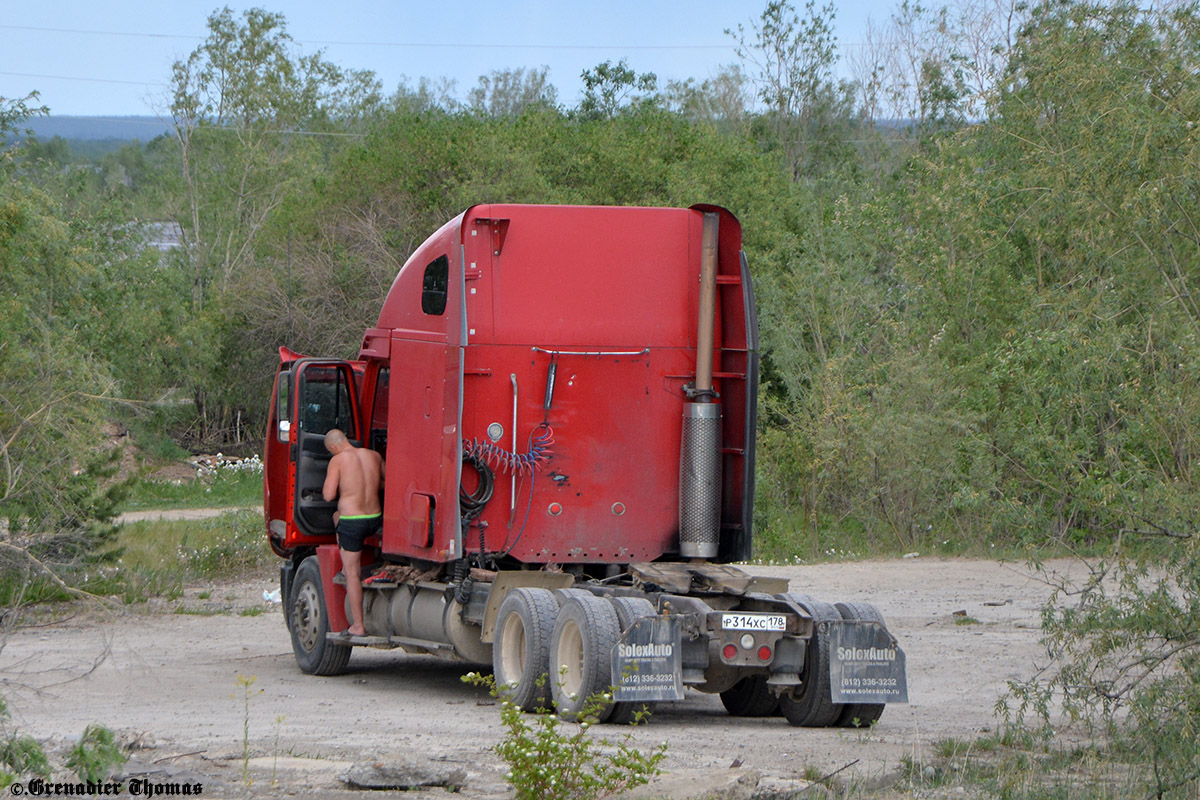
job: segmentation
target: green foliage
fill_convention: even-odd
[[[1200,554],[1193,538],[1177,550],[1169,550],[1163,564],[1135,563],[1121,558],[1094,566],[1083,582],[1057,582],[1059,594],[1043,611],[1043,628],[1048,654],[1059,668],[1051,677],[1012,684],[1012,696],[1001,708],[1010,718],[1024,722],[1029,716],[1047,726],[1055,701],[1072,718],[1086,720],[1111,734],[1120,749],[1114,757],[1140,765],[1139,776],[1156,795],[1170,797],[1200,780],[1200,746],[1196,728],[1200,703],[1200,640],[1194,626],[1200,615]]]
[[[4,731],[0,743],[0,789],[5,789],[16,780],[23,777],[35,777],[48,778],[51,773],[51,767],[43,749],[37,741],[28,736],[12,732]],[[7,701],[0,695],[0,725],[7,722],[10,716]]]
[[[517,116],[538,108],[551,109],[556,106],[557,91],[549,81],[548,67],[528,69],[522,68],[506,70],[493,70],[488,75],[480,76],[477,86],[469,94],[469,106],[473,112],[495,116]]]
[[[117,745],[114,733],[106,727],[94,722],[86,728],[79,740],[68,753],[65,763],[83,782],[99,783],[110,777],[115,769],[125,763],[127,758]]]
[[[505,731],[504,739],[494,747],[497,753],[509,766],[508,781],[513,786],[517,800],[591,800],[619,795],[645,783],[660,772],[658,765],[666,756],[667,745],[665,741],[648,752],[642,752],[632,742],[632,728],[619,742],[594,736],[591,729],[596,723],[596,714],[612,697],[596,696],[589,698],[575,723],[568,723],[553,713],[524,714],[519,707],[505,699],[495,686],[492,676],[470,673],[462,677],[464,682],[486,687],[501,702],[501,723]],[[644,711],[637,721],[644,719]]]
[[[0,574],[0,607],[11,608],[49,602],[62,602],[72,598],[71,588],[103,597],[116,597],[126,604],[141,603],[155,596],[175,600],[182,595],[184,584],[201,580],[218,580],[243,577],[274,565],[274,557],[264,545],[261,512],[240,512],[199,520],[137,522],[119,526],[111,558],[98,562],[94,559],[84,559],[78,563],[55,566],[55,578],[27,561],[14,559],[11,567]]]
[[[853,129],[854,86],[834,80],[833,73],[838,60],[836,38],[833,32],[835,9],[831,3],[818,8],[814,0],[807,0],[802,16],[788,0],[770,0],[748,33],[741,25],[725,32],[735,39],[737,55],[751,67],[760,98],[768,110],[760,119],[763,143],[780,153],[786,170],[797,180],[811,178],[848,165],[854,160],[849,134]]]
[[[39,95],[36,91],[20,98],[7,98],[0,96],[0,144],[5,145],[5,149],[0,150],[0,169],[7,166],[11,151],[7,146],[9,137],[14,134],[22,131],[21,126],[29,117],[49,114],[49,110],[46,106],[34,107],[29,104],[38,101]]]
[[[611,119],[622,113],[641,108],[653,107],[657,101],[657,76],[653,73],[638,73],[628,66],[626,60],[622,59],[615,65],[609,60],[581,73],[585,91],[578,109],[579,116],[586,120],[598,120]]]
[[[250,776],[249,765],[251,754],[249,740],[250,712],[251,700],[253,696],[262,694],[264,690],[260,688],[257,692],[252,692],[251,688],[256,681],[256,676],[248,676],[239,674],[236,683],[241,695],[243,710],[243,724],[242,781],[244,786],[249,787],[253,782]]]
[[[299,191],[319,171],[326,156],[321,135],[357,125],[380,110],[379,84],[372,73],[344,70],[314,54],[296,53],[283,16],[252,7],[238,20],[227,7],[208,17],[209,34],[204,43],[173,67],[171,109],[179,151],[174,164],[182,181],[174,198],[188,247],[178,251],[190,284],[190,312],[179,331],[184,374],[195,402],[198,429],[192,434],[201,442],[242,441],[240,376],[249,372],[239,337],[241,326],[258,310],[243,301],[240,288],[258,282],[255,273],[263,231],[288,196]]]
[[[0,181],[0,337],[0,460],[6,477],[0,487],[0,520],[13,537],[14,548],[6,549],[0,569],[23,569],[26,552],[51,564],[69,562],[102,550],[114,537],[110,519],[124,489],[113,477],[116,454],[101,447],[96,434],[115,389],[108,363],[95,351],[100,348],[91,323],[104,313],[94,293],[102,271],[121,260],[121,251],[93,234],[92,228],[104,225],[78,220],[46,193],[22,180]]]
[[[173,577],[170,582],[177,583],[200,579],[215,579],[246,574],[269,563],[273,557],[264,545],[261,512],[244,511],[200,520],[135,522],[121,526],[119,542],[123,551],[120,568],[131,581],[138,576],[148,579],[162,572]]]
[[[51,767],[43,749],[37,741],[26,735],[11,734],[0,743],[0,764],[4,765],[0,772],[0,788],[7,788],[18,776],[33,776],[48,778],[51,772]]]

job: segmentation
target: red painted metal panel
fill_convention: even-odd
[[[345,631],[350,626],[345,614],[345,604],[346,592],[344,586],[335,584],[332,579],[342,568],[340,553],[336,545],[322,545],[317,548],[317,556],[328,619],[329,629],[334,632]]]
[[[694,379],[701,227],[704,211],[720,213],[716,378],[725,405],[725,525],[741,536],[747,519],[748,422],[753,425],[748,383],[756,358],[741,267],[740,226],[730,213],[709,206],[690,210],[495,205],[474,207],[442,228],[415,253],[397,276],[376,328],[390,330],[391,382],[383,552],[442,561],[457,556],[460,437],[487,441],[490,424],[503,429],[493,447],[513,450],[513,375],[517,385],[517,450],[526,451],[532,433],[544,422],[554,429],[553,453],[535,476],[519,477],[515,493],[507,473],[497,473],[494,497],[483,512],[486,550],[505,551],[526,562],[616,562],[651,559],[677,552],[679,446],[685,384]],[[443,254],[450,263],[446,314],[434,317],[421,311],[422,281],[428,264]],[[545,408],[550,363],[558,365],[550,409]],[[480,527],[474,526],[464,536],[467,550],[480,548]],[[428,500],[433,497],[434,538],[428,542]],[[383,351],[372,336],[369,356]]]
[[[400,271],[385,302],[377,328],[391,328],[387,463],[382,541],[384,553],[443,561],[459,556],[458,486],[461,467],[460,415],[464,340],[464,290],[463,257],[459,231],[461,216],[441,228],[414,253]],[[428,285],[430,268],[442,258],[447,259],[444,306],[441,313],[429,313],[421,298]],[[432,520],[432,541],[427,529]]]
[[[489,425],[500,424],[505,432],[498,445],[511,450],[512,392],[510,374],[518,375],[518,450],[528,449],[530,436],[543,420],[553,428],[552,454],[537,473],[518,476],[513,513],[511,472],[497,471],[494,497],[480,517],[487,525],[484,543],[489,552],[508,552],[526,562],[622,562],[648,560],[676,550],[678,478],[683,380],[666,377],[686,370],[692,358],[679,348],[656,348],[634,355],[581,355],[534,352],[523,346],[481,346],[468,349],[468,366],[477,361],[497,365],[494,374],[467,378],[464,409],[464,439],[486,440]],[[552,359],[558,364],[551,409],[544,408],[548,370]],[[478,526],[466,535],[466,549],[476,551],[480,545]]]
[[[346,591],[344,585],[334,583],[333,578],[344,568],[337,545],[327,544],[316,547],[316,553],[328,618],[329,629],[334,632],[346,631],[350,624],[345,613]],[[373,548],[369,546],[362,551],[362,565],[367,568],[371,567],[376,561]],[[369,537],[365,542],[369,545],[378,546],[377,537]]]
[[[566,347],[602,346],[619,350],[653,345],[686,347],[694,342],[694,278],[698,273],[698,240],[688,231],[696,214],[682,209],[493,205],[475,207],[465,214],[464,231],[478,229],[474,222],[477,217],[511,220],[500,255],[492,254],[490,236],[467,237],[468,261],[483,264],[488,256],[492,267],[485,270],[479,284],[491,283],[494,338],[485,338],[468,308],[469,322],[478,335],[470,341]]]

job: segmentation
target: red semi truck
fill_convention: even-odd
[[[753,576],[731,565],[751,558],[758,350],[755,302],[736,217],[719,207],[661,208],[478,205],[455,217],[421,245],[401,268],[354,361],[305,357],[282,348],[265,446],[264,503],[268,543],[280,557],[285,616],[300,670],[322,676],[342,673],[355,646],[400,648],[492,665],[497,683],[527,711],[552,704],[569,717],[594,693],[613,692],[600,717],[627,722],[643,706],[682,698],[685,687],[718,694],[733,715],[760,716],[780,712],[795,726],[871,724],[889,702],[907,702],[904,656],[876,608],[865,603],[829,603],[789,591],[787,580]],[[349,622],[331,504],[321,494],[328,457],[323,436],[334,427],[386,457],[382,528],[363,551],[365,637],[338,637]]]

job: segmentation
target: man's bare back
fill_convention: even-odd
[[[370,515],[382,513],[379,492],[383,485],[383,460],[380,454],[373,450],[353,446],[347,440],[345,448],[337,450],[330,446],[330,451],[334,454],[328,465],[323,491],[323,496],[326,501],[338,500],[338,510],[342,516]]]
[[[343,635],[361,636],[366,633],[363,623],[363,601],[361,579],[362,551],[365,539],[379,530],[381,522],[381,507],[380,494],[384,479],[384,464],[382,456],[375,451],[354,446],[341,430],[334,428],[325,435],[325,446],[331,454],[322,493],[326,501],[338,500],[337,535],[348,597],[351,607],[352,624]]]

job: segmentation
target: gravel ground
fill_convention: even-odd
[[[9,631],[0,654],[0,679],[13,716],[10,727],[33,735],[60,752],[94,720],[121,732],[140,765],[154,768],[161,779],[203,781],[206,796],[350,796],[338,779],[351,763],[406,760],[466,770],[465,798],[505,796],[504,766],[490,750],[499,738],[498,709],[484,691],[460,683],[470,666],[394,651],[356,650],[346,675],[328,678],[305,676],[296,669],[279,605],[263,603],[262,590],[275,588],[275,575],[266,573],[255,579],[213,587],[189,587],[183,606],[206,614],[84,612],[67,621]],[[986,561],[911,559],[786,567],[753,567],[750,572],[790,578],[792,592],[807,592],[827,601],[864,600],[878,605],[907,654],[910,704],[889,707],[876,727],[868,731],[791,728],[782,718],[750,719],[728,717],[718,697],[691,692],[683,702],[661,706],[649,725],[631,731],[635,741],[646,745],[668,741],[667,771],[676,775],[722,773],[737,759],[741,769],[784,778],[816,769],[825,775],[856,761],[841,775],[863,783],[885,784],[894,779],[904,756],[923,758],[939,739],[972,738],[996,726],[992,708],[1009,680],[1029,677],[1040,662],[1038,611],[1050,590],[1020,566]],[[955,611],[963,611],[978,624],[956,624]],[[405,797],[446,797],[440,788]]]

